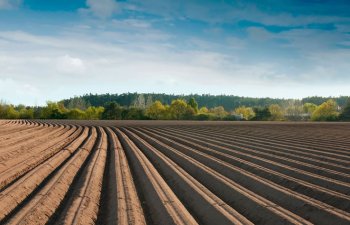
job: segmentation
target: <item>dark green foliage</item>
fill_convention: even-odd
[[[188,105],[193,109],[195,113],[198,113],[198,104],[194,98],[193,97],[189,99],[191,100],[188,101]]]
[[[5,104],[0,102],[0,118],[6,118],[6,114],[5,109],[6,105]]]
[[[63,113],[58,109],[53,109],[52,112],[48,118],[51,119],[67,119],[67,115]]]
[[[23,108],[17,111],[19,111],[19,118],[22,119],[33,119],[34,117],[34,109],[33,109],[29,107],[25,107],[27,108]]]
[[[107,120],[118,120],[122,119],[123,109],[120,105],[115,102],[109,102],[104,105],[105,110],[102,114],[102,119]]]
[[[209,120],[210,120],[211,116],[210,118],[210,115],[206,114],[199,114],[195,116],[194,115],[194,120],[204,121]]]
[[[120,105],[114,102],[110,102],[105,105],[105,108],[103,113],[102,114],[101,118],[107,120],[145,120],[150,118],[145,115],[145,111],[142,109],[134,107],[128,107],[130,108],[120,106]]]
[[[123,108],[122,119],[127,120],[144,120],[149,119],[145,114],[144,110],[139,108],[131,107],[127,109],[125,108],[124,110]]]
[[[266,121],[270,119],[271,117],[271,112],[270,112],[268,107],[256,107],[254,108],[255,116],[252,120],[259,121]]]
[[[236,121],[238,120],[236,116],[234,115],[227,115],[223,117],[212,115],[214,114],[198,114],[194,116],[193,115],[193,120],[206,121]]]
[[[237,121],[238,120],[236,116],[234,115],[228,115],[224,117],[223,120],[226,121]]]
[[[349,98],[348,102],[344,108],[339,116],[339,119],[342,121],[350,121],[350,100]]]
[[[43,107],[33,107],[34,113],[33,114],[33,118],[36,119],[41,118]]]
[[[43,119],[66,119],[67,117],[65,110],[66,110],[63,106],[63,105],[58,103],[52,102],[47,102],[47,106],[42,108],[42,109],[40,112],[40,118]]]

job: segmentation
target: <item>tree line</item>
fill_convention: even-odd
[[[0,119],[56,119],[97,120],[101,119],[108,120],[234,120],[274,121],[350,121],[350,98],[348,98],[345,104],[341,106],[333,99],[327,99],[319,104],[297,100],[288,100],[278,103],[274,103],[262,106],[258,105],[254,106],[240,105],[231,110],[227,110],[224,106],[219,105],[214,107],[200,106],[196,99],[192,97],[187,100],[181,98],[172,100],[169,104],[157,100],[153,101],[151,97],[146,97],[142,94],[138,94],[129,105],[122,105],[114,101],[108,101],[101,105],[95,106],[81,98],[74,98],[67,102],[63,101],[57,102],[47,102],[47,106],[35,107],[20,105],[16,106],[0,102]]]
[[[252,107],[265,107],[273,104],[277,104],[283,106],[290,104],[290,102],[297,102],[298,104],[311,103],[319,105],[328,100],[328,99],[332,99],[341,107],[345,106],[349,97],[345,96],[335,97],[337,98],[316,97],[318,96],[304,98],[300,100],[272,98],[259,98],[243,97],[231,95],[216,95],[204,94],[200,95],[196,94],[186,95],[180,95],[149,93],[139,94],[141,93],[105,94],[90,94],[92,93],[84,95],[62,100],[63,103],[68,109],[78,105],[80,108],[79,104],[87,104],[87,106],[104,106],[108,102],[115,102],[122,106],[134,106],[136,101],[141,104],[137,105],[142,108],[157,100],[166,105],[170,105],[174,99],[182,99],[188,102],[192,97],[197,101],[199,108],[203,107],[212,108],[220,106],[224,107],[228,111],[230,112],[241,106]]]

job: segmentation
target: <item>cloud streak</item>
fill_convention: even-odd
[[[114,0],[97,0],[99,1],[93,0],[87,0],[85,4],[89,7],[87,9],[83,9],[82,8],[83,12],[89,12],[93,14],[95,16],[99,18],[105,19],[110,17],[115,13],[118,11],[118,6],[116,1]]]
[[[18,8],[22,3],[22,0],[0,0],[0,10],[3,9],[7,10],[12,9]]]

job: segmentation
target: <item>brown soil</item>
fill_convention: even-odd
[[[136,224],[312,224],[350,224],[350,123],[241,122],[155,121],[134,121],[0,120],[0,224]]]

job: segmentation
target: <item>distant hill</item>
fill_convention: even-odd
[[[319,105],[331,98],[333,99],[341,106],[345,105],[349,97],[345,96],[337,97],[308,97],[301,100],[272,98],[261,98],[243,97],[231,95],[214,95],[206,94],[200,95],[196,94],[186,95],[161,94],[151,93],[134,93],[112,94],[106,93],[108,94],[87,94],[85,95],[62,100],[62,101],[67,108],[78,107],[79,108],[83,108],[87,106],[102,106],[108,102],[116,102],[123,106],[132,106],[141,99],[146,103],[158,100],[165,104],[170,104],[173,99],[183,99],[188,100],[193,97],[198,103],[199,107],[205,106],[209,108],[219,106],[223,106],[228,112],[240,106],[259,107],[267,106],[273,104],[286,105],[293,101],[293,102],[297,101],[303,104],[307,102]]]

